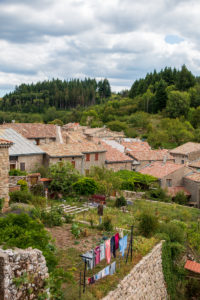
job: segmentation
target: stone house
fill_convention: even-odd
[[[183,177],[191,170],[185,166],[185,165],[168,162],[164,163],[160,162],[155,162],[153,163],[148,165],[137,171],[143,174],[147,174],[155,177],[158,178],[159,183],[162,188],[166,188],[176,186],[183,186]]]
[[[170,151],[170,154],[174,157],[175,161],[175,163],[182,164],[184,164],[188,162],[194,161],[200,158],[200,143],[198,143],[188,142]]]
[[[101,167],[105,164],[106,156],[106,151],[100,143],[93,140],[92,136],[87,138],[79,132],[62,132],[62,143],[53,143],[49,145],[41,145],[40,148],[46,153],[45,160],[45,165],[47,166],[56,163],[60,161],[70,161],[78,171],[82,174],[88,175],[89,171],[92,166],[97,166]]]
[[[157,162],[174,162],[174,158],[170,155],[167,149],[157,150],[147,150],[143,151],[129,150],[127,147],[126,149],[126,153],[131,157],[134,159],[133,165],[133,169],[136,171],[138,171],[145,166],[150,163]]]
[[[43,159],[44,153],[39,147],[35,145],[30,141],[25,138],[11,128],[4,129],[0,128],[0,138],[7,139],[5,140],[9,140],[13,143],[12,145],[9,149],[9,169],[19,169],[22,171],[32,172],[39,166],[43,164]]]
[[[5,209],[8,205],[9,199],[9,174],[8,176],[9,170],[9,151],[8,153],[9,147],[13,146],[12,145],[12,142],[8,141],[9,140],[0,139],[0,198],[3,199],[4,199],[4,205]]]
[[[106,154],[106,158],[105,163],[106,168],[110,169],[114,171],[124,170],[128,170],[132,171],[132,167],[133,159],[124,153],[124,148],[119,144],[114,141],[110,140],[105,140],[101,141],[102,146],[107,150]]]
[[[183,183],[185,188],[189,191],[191,195],[190,204],[199,208],[200,208],[200,173],[191,171],[192,172],[187,173],[183,179]]]
[[[5,128],[10,128],[14,130],[27,139],[31,141],[34,145],[49,144],[55,142],[59,139],[59,135],[60,127],[52,124],[32,123],[5,123],[7,124],[0,125],[0,129]]]

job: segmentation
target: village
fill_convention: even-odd
[[[13,191],[14,185],[12,178],[5,186],[6,174],[11,170],[18,169],[21,171],[25,171],[30,174],[35,172],[40,166],[48,167],[53,164],[63,161],[67,161],[71,163],[78,172],[83,175],[88,176],[92,166],[105,167],[113,171],[127,170],[153,176],[157,178],[161,188],[166,189],[169,195],[173,197],[181,190],[187,197],[188,201],[187,205],[200,208],[200,143],[188,142],[172,150],[164,149],[153,150],[147,142],[136,138],[126,138],[123,132],[114,132],[105,127],[99,128],[90,128],[86,126],[82,126],[77,123],[70,123],[63,126],[59,126],[51,124],[29,123],[8,123],[0,125],[1,153],[1,175],[0,198],[4,197],[8,198],[9,188]]]

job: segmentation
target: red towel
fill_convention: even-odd
[[[116,233],[115,236],[115,249],[116,251],[119,247],[119,233]]]

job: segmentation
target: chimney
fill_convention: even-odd
[[[87,133],[86,138],[88,141],[93,141],[93,136],[88,134]]]
[[[163,164],[166,164],[167,158],[166,154],[163,158]]]

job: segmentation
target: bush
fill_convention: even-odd
[[[65,221],[65,223],[69,223],[67,224],[73,223],[74,215],[66,215],[68,214],[64,215]]]
[[[127,204],[126,200],[124,196],[120,196],[122,197],[117,198],[115,202],[115,206],[118,207],[126,206]]]
[[[0,244],[7,248],[17,247],[20,248],[25,249],[29,247],[36,248],[42,251],[46,259],[49,270],[50,272],[52,268],[54,268],[57,263],[54,253],[55,249],[51,244],[51,240],[50,236],[46,230],[44,229],[44,225],[34,220],[25,213],[19,215],[11,214],[8,215],[3,218],[0,218]]]
[[[78,237],[79,238],[81,231],[78,224],[77,223],[73,223],[71,228],[71,232],[77,240]]]
[[[15,192],[11,192],[10,195],[10,199],[11,203],[14,202],[28,203],[32,201],[33,196],[30,192],[24,191],[13,191]]]
[[[21,191],[28,191],[28,184],[26,180],[21,179],[21,181],[20,179],[17,183],[17,185],[21,185],[20,186]]]
[[[100,226],[102,229],[108,232],[112,231],[113,229],[112,221],[111,218],[110,218],[106,216],[105,218],[104,216],[104,219],[101,225]]]
[[[186,196],[183,191],[180,191],[180,193],[179,191],[173,199],[173,202],[183,205],[186,205],[188,201]]]
[[[84,195],[86,196],[95,194],[95,193],[97,190],[98,186],[96,182],[93,178],[83,177],[73,184],[73,190],[79,195]]]
[[[33,195],[42,196],[44,196],[44,186],[41,184],[36,184],[30,187],[30,191],[31,191]]]
[[[149,213],[143,213],[140,217],[139,225],[139,229],[140,233],[146,237],[148,237],[152,235],[156,230],[158,227],[158,221],[157,217]]]
[[[48,212],[42,209],[41,213],[40,218],[42,222],[45,226],[51,227],[56,226],[62,226],[63,222],[62,218],[62,214],[60,213],[59,209],[52,209]]]
[[[26,171],[22,171],[18,169],[11,169],[9,172],[9,176],[26,176],[27,174],[27,172]]]
[[[169,237],[171,242],[177,242],[181,244],[184,242],[184,230],[177,224],[171,222],[169,223],[161,223],[159,226],[159,232],[167,234]]]
[[[4,204],[4,199],[2,198],[0,198],[0,213],[2,209]]]
[[[167,194],[166,191],[159,187],[160,188],[150,190],[149,195],[151,199],[159,200],[165,202],[170,202],[170,198]]]

